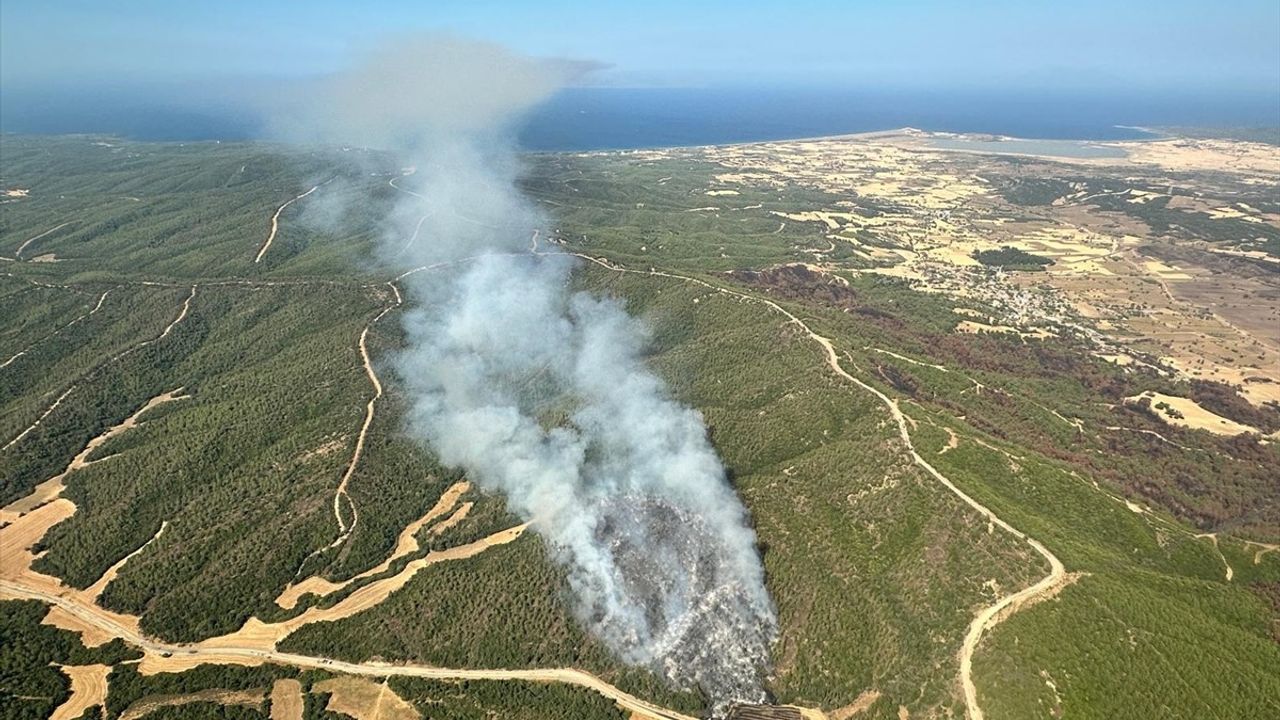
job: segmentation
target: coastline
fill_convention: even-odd
[[[693,149],[719,147],[746,147],[781,143],[871,140],[902,136],[928,138],[948,137],[957,139],[984,138],[1001,141],[1046,142],[1093,144],[1112,144],[1155,141],[1172,139],[1176,136],[1137,126],[1115,125],[1108,126],[1145,133],[1151,137],[1119,138],[1097,138],[1031,137],[982,132],[965,131],[927,130],[909,126],[843,133],[792,136],[763,139],[702,143],[635,145],[595,148],[573,149],[522,149],[520,153],[530,155],[575,154],[586,155],[593,154]]]

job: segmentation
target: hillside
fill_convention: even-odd
[[[755,528],[780,626],[768,686],[774,700],[825,718],[1262,717],[1280,714],[1280,334],[1280,152],[1273,146],[1217,138],[1118,144],[1120,159],[944,151],[926,134],[910,131],[873,137],[665,150],[527,156],[522,190],[550,214],[553,226],[532,234],[530,252],[575,254],[574,285],[620,300],[651,329],[644,355],[678,400],[699,410]],[[0,649],[0,704],[6,717],[75,717],[95,705],[108,717],[684,717],[705,714],[708,699],[617,660],[573,615],[563,573],[536,532],[404,431],[410,404],[394,358],[404,344],[405,274],[373,249],[397,195],[414,191],[414,175],[381,154],[228,143],[162,144],[93,137],[5,137],[0,222]],[[413,270],[417,279],[456,272],[463,260]],[[340,223],[319,209],[343,207]]]

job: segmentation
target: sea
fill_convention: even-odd
[[[721,144],[827,136],[911,127],[925,130],[998,135],[1041,140],[1118,140],[1150,138],[1140,127],[1280,127],[1280,94],[1155,92],[1146,94],[1053,89],[1009,90],[952,90],[734,86],[705,88],[574,88],[563,91],[531,113],[517,133],[521,147],[533,151],[571,151]],[[180,141],[257,139],[263,136],[262,123],[252,110],[229,103],[169,102],[162,93],[119,90],[36,92],[0,89],[0,131],[47,134],[74,133],[110,134],[133,139]]]

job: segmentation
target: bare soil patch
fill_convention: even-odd
[[[365,720],[418,720],[421,716],[411,704],[400,697],[384,683],[377,683],[369,679],[352,677],[342,677],[324,681],[313,686],[316,692],[330,693],[330,699],[325,709]]]
[[[270,694],[271,705],[270,720],[303,720],[304,704],[301,683],[297,680],[285,678],[278,680],[274,683]]]
[[[104,706],[108,688],[107,677],[111,668],[102,664],[83,666],[61,666],[61,670],[71,679],[70,697],[52,713],[49,720],[73,720],[80,717],[87,709],[95,705]]]

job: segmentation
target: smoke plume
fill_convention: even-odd
[[[380,252],[403,271],[448,263],[444,268],[410,274],[403,280],[411,309],[403,316],[409,344],[397,366],[412,396],[410,427],[447,464],[463,468],[482,488],[503,493],[511,510],[528,520],[566,572],[578,621],[625,662],[653,669],[678,687],[704,690],[720,713],[732,701],[759,701],[776,623],[749,521],[709,441],[701,414],[672,400],[664,384],[643,362],[647,331],[619,302],[570,290],[575,258],[535,243],[545,218],[515,189],[521,164],[511,139],[515,121],[584,68],[579,64],[518,57],[493,46],[437,38],[398,42],[375,53],[362,68],[330,80],[310,124],[315,138],[389,149],[414,170],[392,180],[402,191]]]

